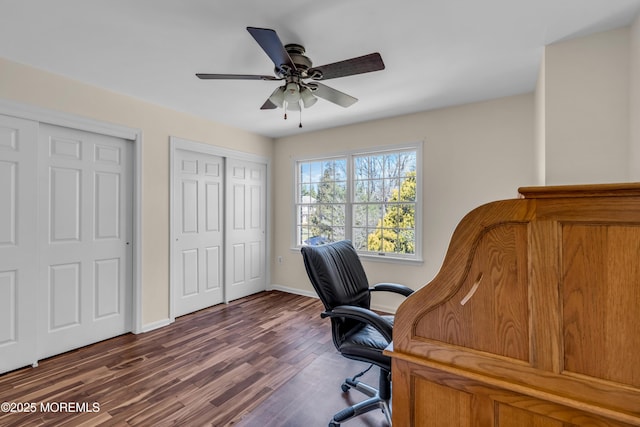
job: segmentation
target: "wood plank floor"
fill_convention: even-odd
[[[127,334],[42,361],[37,368],[26,368],[0,375],[0,402],[13,403],[13,409],[36,410],[30,413],[0,412],[0,426],[240,426],[244,427],[265,426],[295,427],[326,426],[332,415],[346,406],[365,398],[356,391],[341,393],[340,386],[342,378],[353,375],[367,365],[342,358],[333,347],[328,320],[319,319],[322,306],[317,299],[273,291],[258,294],[223,305],[219,305],[179,318],[170,326],[140,335]],[[349,427],[368,426],[385,426],[384,415],[377,411],[342,424]],[[363,378],[368,384],[377,385],[377,373],[374,368]],[[63,407],[67,401],[76,406]],[[32,404],[20,409],[19,404]]]

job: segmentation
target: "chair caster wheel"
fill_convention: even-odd
[[[332,421],[332,422],[329,423],[328,427],[340,427],[340,424],[338,423],[336,423]]]
[[[347,392],[351,387],[345,383],[344,382],[341,386],[341,388],[343,392]],[[329,426],[332,427],[334,426]]]

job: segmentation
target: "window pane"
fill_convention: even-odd
[[[309,183],[310,181],[310,164],[308,163],[301,163],[300,168],[300,182],[303,183]]]
[[[368,235],[366,228],[357,228],[353,227],[353,235],[352,242],[354,246],[357,251],[368,251],[367,243],[367,239]]]
[[[367,205],[355,205],[353,208],[353,219],[352,223],[353,227],[361,227],[367,225]]]
[[[333,220],[333,224],[334,226],[338,226],[344,228],[345,224],[345,205],[342,204],[332,205]]]
[[[398,155],[385,155],[384,158],[384,177],[393,177],[398,175],[398,171],[397,169],[399,165],[398,159]]]
[[[298,192],[298,202],[305,203],[311,203],[314,199],[311,194],[311,188],[310,184],[301,184],[300,189]]]
[[[365,179],[369,176],[368,169],[368,158],[364,157],[356,157],[354,160],[354,175],[355,173],[354,179],[359,180]]]
[[[376,227],[382,218],[382,213],[385,206],[378,204],[359,204],[353,206],[353,219],[352,223],[354,227],[364,227],[362,226]]]
[[[368,181],[357,181],[355,182],[353,198],[356,203],[360,202],[364,202],[368,201]]]
[[[321,168],[322,180],[325,181],[334,181],[335,179],[333,171],[333,161],[327,161],[321,163]]]
[[[335,196],[334,201],[337,203],[346,203],[347,201],[347,183],[345,182],[336,182],[335,185]]]
[[[369,200],[373,202],[381,202],[385,201],[385,192],[383,182],[382,180],[373,180],[369,182]]]
[[[347,181],[347,176],[346,167],[347,163],[346,160],[336,160],[335,163],[335,179],[338,181]]]

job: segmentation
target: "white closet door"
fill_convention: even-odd
[[[234,159],[227,159],[226,187],[227,191],[226,206],[227,235],[226,240],[226,300],[231,301],[255,293],[266,290],[266,165],[252,162]]]
[[[36,155],[38,123],[5,116],[0,116],[0,373],[22,367],[36,361],[36,333],[37,323],[33,307],[37,300],[37,272],[35,255],[37,242],[36,225]]]
[[[39,271],[39,357],[43,358],[131,331],[132,272],[132,144],[122,139],[54,126],[40,125],[39,141],[40,196]]]
[[[179,316],[223,302],[222,270],[223,216],[222,206],[224,193],[223,180],[224,165],[221,157],[183,150],[176,150],[174,160],[174,246],[173,261],[174,315]]]

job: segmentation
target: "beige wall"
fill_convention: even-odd
[[[546,155],[545,151],[546,147],[546,118],[545,114],[546,100],[545,59],[545,52],[543,51],[536,85],[535,96],[535,138],[534,159],[535,185],[545,185],[546,181]]]
[[[177,136],[185,139],[213,144],[218,146],[272,158],[273,140],[148,103],[5,60],[0,58],[0,98],[90,118],[142,130],[143,135],[142,242],[142,324],[146,325],[167,320],[169,311],[169,136]]]
[[[545,48],[544,75],[545,168],[547,185],[585,183],[620,182],[629,180],[629,147],[630,115],[629,107],[630,71],[630,29],[626,27],[553,44]]]
[[[640,16],[639,14],[630,30],[630,101],[629,105],[630,145],[629,168],[630,181],[640,181]]]
[[[297,250],[292,249],[293,217],[293,163],[296,158],[368,147],[383,146],[424,140],[423,153],[424,178],[422,195],[424,204],[423,233],[424,263],[418,265],[393,263],[378,261],[364,261],[365,269],[371,282],[396,281],[417,289],[428,282],[438,271],[455,225],[470,210],[480,204],[497,199],[516,197],[518,186],[534,184],[533,158],[534,134],[534,104],[533,93],[383,120],[279,139],[275,143],[273,177],[275,216],[274,214],[272,282],[276,286],[303,293],[313,292],[305,273],[301,256]],[[399,300],[394,298],[376,298],[373,303],[378,307],[395,309]],[[283,258],[282,264],[275,261],[279,255]]]

